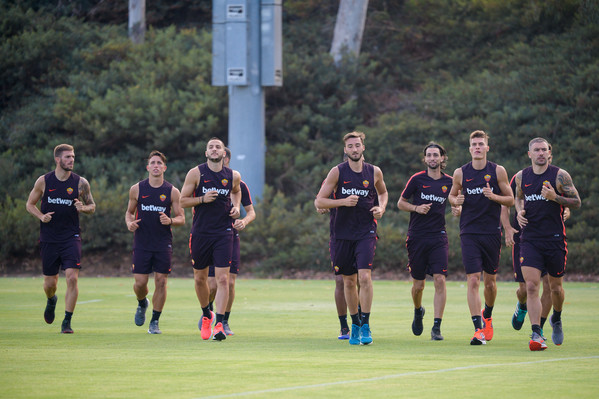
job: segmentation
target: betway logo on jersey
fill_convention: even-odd
[[[483,194],[483,187],[478,187],[473,189],[467,188],[466,189],[467,194],[472,195]],[[491,186],[491,191],[493,191],[493,189]]]
[[[530,195],[525,195],[525,200],[529,202],[538,201],[548,201],[546,198],[541,195],[537,194],[532,194]]]
[[[230,190],[228,189],[218,189],[213,187],[211,188],[202,187],[202,190],[204,194],[205,194],[211,191],[215,191],[219,194],[226,195],[224,196],[228,195]]]
[[[62,205],[71,206],[73,202],[73,200],[60,198],[54,198],[48,197],[47,202],[50,204],[55,204]]]
[[[165,212],[167,208],[153,205],[147,205],[141,204],[141,209],[142,211],[157,212]]]
[[[369,190],[362,190],[354,188],[351,188],[347,189],[344,187],[342,187],[342,194],[347,195],[356,195],[364,197],[368,196]]]
[[[421,192],[421,199],[425,200],[426,201],[433,201],[442,204],[445,202],[446,198],[437,196],[433,194],[431,194],[427,195]]]

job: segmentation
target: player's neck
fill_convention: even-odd
[[[362,171],[363,165],[363,160],[361,159],[357,161],[354,161],[350,159],[348,159],[348,163],[350,167],[353,172],[359,173]]]
[[[151,187],[156,188],[161,187],[164,182],[164,178],[163,175],[158,176],[154,176],[150,175],[149,178],[149,183]]]
[[[55,170],[55,174],[56,178],[60,181],[66,181],[70,176],[72,172],[71,171],[67,171],[63,169],[59,166],[57,166]]]
[[[223,169],[223,165],[222,161],[216,162],[212,161],[209,159],[207,159],[207,165],[211,171],[215,172],[219,172]]]
[[[549,166],[548,162],[544,165],[538,165],[532,164],[532,169],[534,174],[539,175],[540,175],[546,172]]]
[[[472,165],[475,170],[481,170],[485,168],[487,164],[487,160],[485,156],[484,158],[480,159],[473,159],[472,161]]]
[[[433,179],[436,180],[440,179],[442,175],[441,170],[440,168],[430,169],[432,168],[427,168],[427,175]]]

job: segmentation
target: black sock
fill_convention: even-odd
[[[202,308],[203,316],[210,319],[212,317],[210,309],[210,307],[208,306],[204,308]]]
[[[148,306],[145,296],[143,299],[139,300],[138,301],[138,305],[143,308],[146,308]]]
[[[493,306],[488,306],[485,302],[485,308],[483,312],[483,317],[486,319],[488,319],[492,317]]]
[[[227,321],[228,322],[230,314],[230,312],[225,312],[224,317],[224,321]]]
[[[358,313],[350,315],[352,320],[352,324],[359,326],[361,325],[360,320],[359,314]]]
[[[161,313],[161,312],[154,310],[153,311],[151,322],[154,321],[158,321],[160,317]]]
[[[209,310],[212,311],[214,310],[213,305],[213,301],[210,301],[209,304]]]
[[[519,309],[523,310],[527,310],[527,302],[523,303],[524,304],[520,303],[519,304]]]
[[[415,308],[415,314],[419,316],[422,316],[424,310],[422,306],[418,308]]]
[[[474,325],[475,330],[477,329],[481,329],[482,327],[482,316],[472,316],[472,321]]]
[[[216,324],[221,323],[222,323],[223,319],[224,319],[224,315],[222,314],[218,314],[217,312],[216,317]]]
[[[441,318],[434,318],[434,322],[433,329],[440,331],[440,327],[442,320]]]
[[[554,310],[551,318],[551,322],[555,323],[561,320],[561,311],[558,311],[560,312]]]
[[[541,317],[540,322],[540,327],[543,328],[544,328],[544,325],[547,319],[548,318]]]
[[[338,316],[340,323],[341,329],[349,329],[349,327],[347,321],[347,315],[341,315],[343,316]]]
[[[360,304],[358,306],[358,314],[361,320],[361,318],[362,312]]]
[[[70,321],[72,317],[73,313],[74,312],[71,312],[65,311],[65,320],[66,320]]]
[[[361,315],[361,325],[369,324],[369,319],[370,313],[362,312]]]
[[[540,326],[541,325],[534,324],[536,325],[532,325],[532,329],[533,333],[535,332],[540,335],[542,336],[542,330]]]
[[[55,294],[53,297],[49,298],[47,298],[47,303],[50,305],[55,305],[57,302],[57,297]]]

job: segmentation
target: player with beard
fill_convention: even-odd
[[[431,332],[431,340],[444,340],[440,329],[446,301],[446,279],[448,266],[449,250],[447,235],[445,229],[445,217],[446,201],[452,186],[452,177],[442,172],[446,165],[448,157],[445,149],[439,144],[431,142],[423,150],[423,161],[427,169],[411,176],[398,201],[397,205],[400,210],[410,212],[410,221],[406,244],[409,259],[408,268],[413,279],[412,296],[415,309],[412,330],[413,334],[419,336],[423,331],[423,318],[426,310],[422,306],[422,297],[427,274],[433,277],[435,290],[434,301],[434,322]],[[452,212],[458,213],[458,208]],[[413,202],[408,202],[411,197]]]
[[[314,204],[317,209],[325,209],[336,208],[335,227],[335,255],[334,266],[343,275],[345,299],[352,319],[352,324],[349,342],[352,345],[367,345],[373,342],[369,321],[373,295],[372,276],[371,276],[377,236],[377,220],[383,216],[388,200],[388,194],[382,172],[379,167],[364,162],[362,156],[365,149],[364,143],[365,135],[361,132],[352,132],[344,135],[344,151],[348,156],[348,160],[331,169],[316,198]],[[360,318],[358,314],[358,304],[360,304],[362,313]],[[375,198],[378,198],[379,205],[375,205]],[[359,293],[357,288],[358,280],[360,288]],[[329,198],[334,191],[334,198]]]
[[[55,309],[57,301],[56,294],[59,270],[64,269],[66,278],[67,286],[65,298],[65,316],[61,328],[61,333],[73,333],[71,326],[71,320],[76,304],[78,296],[78,280],[81,257],[81,243],[79,219],[79,213],[93,214],[96,207],[91,192],[89,182],[84,178],[72,172],[75,158],[74,148],[67,144],[59,144],[54,150],[55,170],[39,177],[36,181],[27,201],[26,210],[40,220],[40,250],[42,261],[44,280],[44,288],[47,298],[47,303],[44,313],[44,319],[48,324],[52,324],[55,318]],[[41,199],[41,205],[39,210],[37,204]]]
[[[226,339],[223,322],[229,295],[229,274],[233,245],[234,219],[238,218],[241,195],[240,184],[241,178],[240,173],[222,165],[225,154],[225,145],[219,138],[211,138],[207,143],[205,155],[208,161],[195,167],[187,173],[181,193],[181,207],[186,208],[193,207],[193,221],[190,239],[190,248],[194,273],[195,291],[202,308],[203,316],[200,320],[201,337],[205,340],[209,339],[222,340]],[[217,288],[215,300],[216,316],[209,308],[210,290],[207,282],[209,265],[214,265]],[[215,316],[216,320],[213,333],[212,326]]]

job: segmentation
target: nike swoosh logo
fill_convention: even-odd
[[[429,186],[423,185],[423,188],[429,188],[432,186]]]
[[[142,198],[147,198],[150,196],[148,195],[144,195],[146,196],[142,195]]]
[[[473,180],[473,178],[469,179],[466,179],[466,182],[469,182]]]
[[[351,183],[351,181],[345,181],[342,183],[346,184]]]
[[[532,183],[530,184],[525,184],[525,187],[528,187],[532,185]]]
[[[49,189],[49,192],[52,192],[56,190],[57,189]]]
[[[211,180],[205,180],[202,182],[207,183],[211,182]]]

